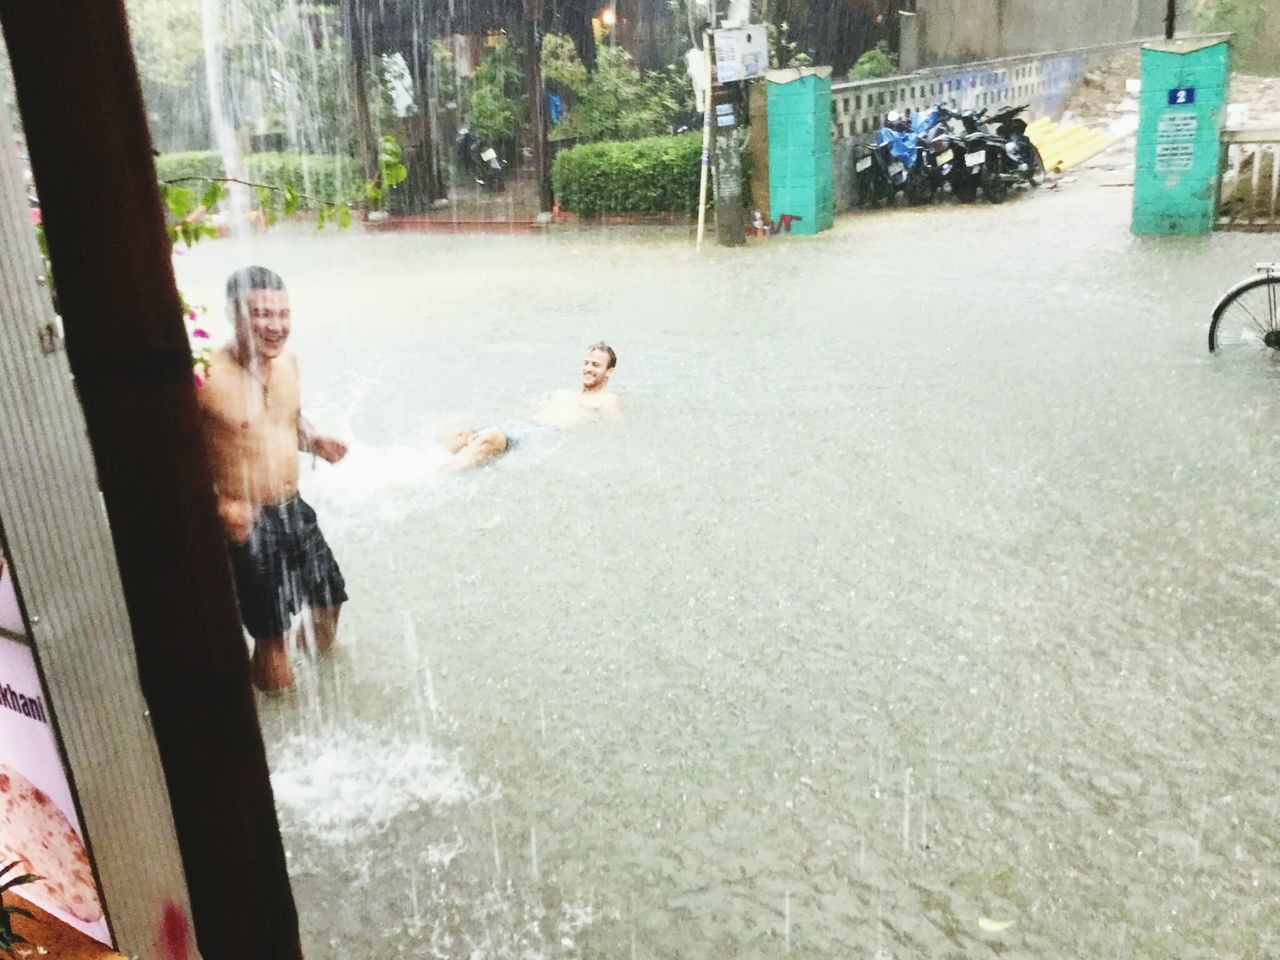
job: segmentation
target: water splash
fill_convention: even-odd
[[[473,782],[463,769],[457,755],[420,740],[411,741],[358,725],[349,725],[340,730],[294,736],[279,745],[273,760],[272,785],[282,817],[295,829],[328,843],[356,843],[368,841],[383,831],[399,816],[418,813],[424,805],[429,811],[471,802],[489,792],[486,784]]]

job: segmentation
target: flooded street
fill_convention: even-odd
[[[554,232],[550,237],[407,236],[286,228],[245,240],[204,243],[175,262],[186,299],[219,312],[226,274],[247,261],[277,269],[290,286],[306,416],[353,441],[343,464],[304,469],[302,484],[345,572],[349,594],[338,651],[301,673],[297,690],[259,703],[308,957],[528,958],[1189,958],[1267,956],[1280,949],[1280,804],[1275,501],[1280,370],[1208,356],[1205,340],[1211,306],[1225,288],[1280,251],[1266,235],[1134,239],[1128,232],[1130,191],[1086,180],[1012,203],[841,217],[829,234],[695,252],[684,230]],[[622,423],[582,429],[463,477],[440,476],[442,435],[519,416],[540,393],[575,385],[584,346],[603,338],[617,350]]]

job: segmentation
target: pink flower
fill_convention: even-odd
[[[204,381],[199,371],[193,371],[193,378],[196,389],[202,389],[204,385]]]
[[[190,309],[188,313],[188,319],[193,322],[198,319],[198,315],[195,309]]]
[[[192,330],[192,335],[194,338],[207,339],[211,338],[209,333],[205,330],[201,328],[196,328]]]
[[[30,218],[33,226],[42,226],[42,212],[40,207],[32,207],[29,211]]]

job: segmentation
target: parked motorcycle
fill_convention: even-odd
[[[1037,187],[1043,184],[1046,176],[1042,156],[1026,134],[1027,124],[1019,115],[1028,109],[1028,105],[1014,107],[1006,107],[987,120],[988,124],[994,126],[996,134],[1003,142],[986,167],[983,185],[984,193],[991,202],[1000,202],[1006,199],[1012,186],[1019,183]]]
[[[899,178],[905,180],[905,167],[891,154],[889,142],[866,144],[854,165],[854,204],[860,207],[877,208],[891,204],[897,191],[895,183]]]
[[[953,133],[941,108],[936,107],[928,111],[914,115],[912,121],[919,138],[919,157],[918,162],[928,199],[933,199],[953,179],[955,167],[963,153],[963,148],[957,145],[957,137]]]
[[[984,122],[986,111],[970,109],[957,113],[943,107],[938,107],[939,115],[947,123],[958,122],[961,128],[953,134],[951,147],[955,158],[949,179],[953,194],[963,202],[972,202],[976,199],[979,187],[985,185],[987,165],[997,150],[1003,149],[1004,141],[989,130]]]
[[[481,187],[502,193],[505,186],[506,166],[493,146],[485,144],[467,128],[463,127],[459,131],[455,142],[458,149],[461,164]]]
[[[855,197],[860,206],[879,206],[891,203],[898,192],[902,191],[914,205],[925,202],[930,198],[930,189],[919,163],[920,153],[919,137],[907,119],[895,111],[889,114],[886,125],[878,131],[874,142],[865,148],[865,152],[855,163]]]

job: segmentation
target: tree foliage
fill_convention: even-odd
[[[190,81],[203,56],[202,19],[199,5],[193,0],[127,0],[126,6],[135,55],[141,76],[153,82],[170,86],[182,86]]]
[[[899,71],[898,56],[890,51],[888,45],[885,41],[880,41],[875,47],[861,55],[849,72],[848,79],[853,80],[862,80],[877,79],[896,75]]]
[[[623,49],[610,46],[597,50],[597,70],[587,76],[578,93],[577,102],[570,106],[567,118],[556,129],[556,138],[576,138],[585,141],[628,140],[671,133],[671,122],[679,113],[693,110],[691,86],[681,70],[675,67],[645,72],[639,69]]]
[[[572,38],[562,34],[549,34],[543,38],[541,64],[544,82],[548,91],[556,93],[563,97],[575,98],[582,93],[588,83],[588,73],[578,54]]]
[[[508,141],[516,137],[527,121],[527,103],[519,55],[509,43],[502,43],[491,48],[466,85],[466,125],[479,137],[490,142]]]
[[[1197,5],[1195,25],[1200,32],[1234,32],[1233,51],[1238,67],[1248,72],[1280,74],[1280,0],[1208,0]]]

